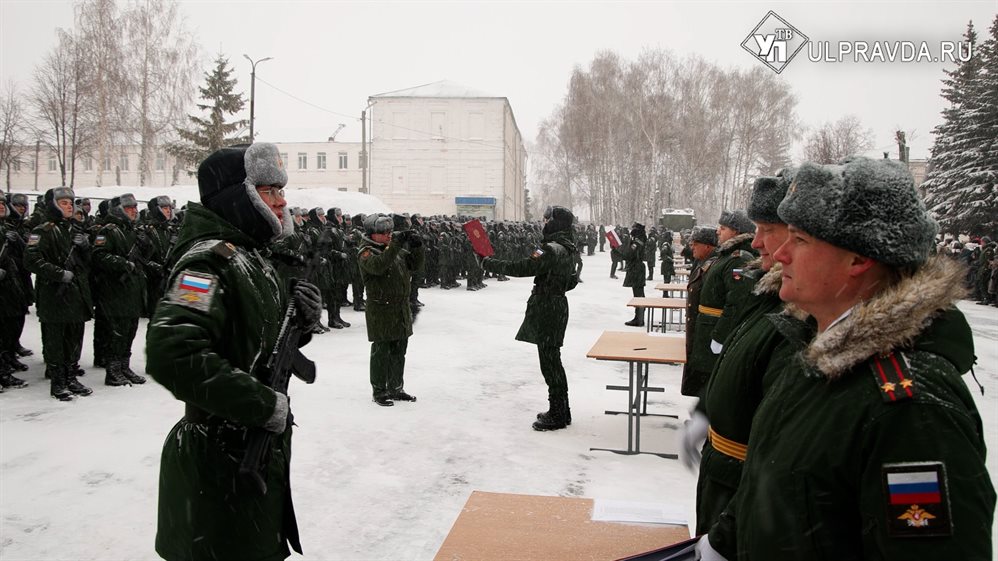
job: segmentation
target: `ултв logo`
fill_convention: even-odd
[[[807,44],[810,39],[799,30],[773,11],[769,11],[749,34],[741,44],[744,49],[777,73],[780,73]]]

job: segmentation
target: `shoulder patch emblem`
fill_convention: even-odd
[[[49,231],[53,230],[56,226],[54,222],[46,222],[42,227],[44,231]]]
[[[736,269],[732,269],[732,278],[737,281],[742,279],[743,273],[743,269],[739,268],[734,268]]]
[[[178,275],[172,288],[166,296],[167,301],[174,304],[194,309],[203,312],[208,312],[212,301],[217,289],[217,277],[211,274],[193,271],[184,271]]]
[[[236,251],[236,247],[232,244],[228,242],[220,242],[212,247],[212,251],[217,254],[226,259],[231,259],[235,255]]]
[[[896,352],[874,356],[869,362],[875,380],[880,391],[881,396],[884,402],[893,402],[912,399],[916,389],[913,378],[904,355]]]
[[[531,258],[536,259],[538,259],[546,253],[540,248],[536,248],[532,254],[531,253]]]
[[[101,246],[105,245],[106,241],[106,236],[102,234],[98,235],[97,235],[94,242],[95,246]]]
[[[952,535],[952,523],[949,510],[949,501],[945,468],[943,462],[926,462],[924,463],[886,464],[882,466],[884,494],[886,504],[888,536],[895,538],[910,538],[948,536]]]
[[[360,254],[360,258],[363,259],[367,259],[372,253],[373,252],[369,249],[371,248],[365,248]]]
[[[734,257],[736,257],[736,258],[741,256],[741,251],[743,250],[737,249],[739,250],[735,250],[730,254]]]
[[[41,238],[40,234],[31,233],[29,236],[27,243],[28,246],[33,246],[38,244]]]

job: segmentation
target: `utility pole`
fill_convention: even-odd
[[[251,64],[251,86],[250,109],[249,138],[250,143],[253,143],[254,139],[254,121],[255,113],[254,115],[255,95],[255,68],[257,64],[268,60],[272,60],[272,57],[268,57],[253,61],[248,55],[244,54],[243,55]]]
[[[362,135],[362,146],[360,156],[360,166],[362,174],[362,182],[361,193],[368,193],[367,163],[366,134],[366,110],[363,110],[361,115]]]

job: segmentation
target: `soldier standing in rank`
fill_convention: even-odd
[[[505,261],[488,257],[481,264],[486,270],[515,277],[534,276],[534,285],[527,303],[524,319],[516,335],[515,339],[537,345],[541,372],[548,387],[549,410],[538,414],[533,426],[534,430],[543,431],[563,429],[571,423],[567,378],[561,359],[561,351],[568,322],[569,308],[566,293],[577,285],[575,260],[578,250],[574,241],[572,227],[574,216],[566,207],[554,206],[545,211],[542,243],[529,257],[514,261]]]
[[[658,251],[658,246],[659,240],[657,231],[655,227],[653,227],[649,230],[647,241],[645,245],[645,251],[644,258],[648,271],[648,275],[647,280],[651,281],[653,278],[656,258]]]
[[[84,333],[84,323],[91,319],[92,302],[88,274],[90,255],[89,239],[82,233],[73,233],[71,222],[74,208],[74,194],[71,188],[60,187],[47,190],[43,196],[42,211],[47,221],[35,227],[30,234],[25,252],[24,263],[27,269],[36,275],[38,300],[36,308],[41,326],[43,353],[47,377],[51,379],[50,391],[52,396],[62,401],[71,401],[74,395],[83,396],[90,395],[93,391],[79,382],[71,366],[79,361]]]
[[[364,285],[357,257],[357,251],[361,245],[364,232],[363,227],[363,223],[365,218],[364,214],[358,213],[351,217],[351,227],[345,243],[347,250],[351,283],[351,290],[354,311],[361,312],[365,311]]]
[[[663,238],[659,241],[660,249],[661,273],[663,278],[663,282],[667,283],[671,282],[672,278],[675,274],[673,240],[672,233],[667,230],[663,234]]]
[[[599,251],[601,252],[605,252],[606,234],[606,230],[605,225],[601,224],[598,231]]]
[[[7,232],[12,232],[20,239],[20,243],[14,243],[10,250],[19,267],[19,272],[29,308],[34,302],[34,286],[31,273],[23,264],[24,251],[30,232],[25,220],[29,203],[27,195],[21,194],[7,194],[8,205],[6,222],[8,226]],[[22,346],[20,342],[20,338],[24,325],[24,316],[19,319],[13,319],[19,323],[16,333],[15,345],[17,349],[11,360],[15,370],[24,371],[28,370],[27,366],[19,361],[18,357],[33,356],[33,351]],[[9,233],[4,236],[15,237]]]
[[[709,227],[704,227],[693,231],[690,237],[690,242],[688,246],[694,264],[687,285],[686,326],[685,340],[687,357],[692,356],[698,316],[700,296],[705,276],[714,263],[716,257],[714,252],[718,243],[716,230]],[[711,372],[695,371],[689,361],[683,365],[683,372],[681,384],[681,394],[689,396],[698,396],[699,392]]]
[[[621,245],[615,248],[611,246],[610,255],[611,260],[610,279],[618,279],[616,272],[619,265],[622,269],[625,265],[621,263],[623,259],[621,251],[621,246],[629,242],[629,238],[622,228],[614,228],[616,229],[621,241]]]
[[[327,260],[324,266],[327,274],[329,289],[323,293],[324,302],[327,308],[328,324],[330,328],[339,329],[350,327],[351,324],[343,320],[340,314],[340,309],[346,300],[347,285],[349,284],[348,257],[345,251],[344,235],[341,228],[342,212],[340,208],[332,208],[327,211],[323,234],[328,239],[323,257]]]
[[[107,319],[105,385],[120,386],[145,383],[145,378],[130,369],[131,347],[138,328],[138,320],[145,308],[145,278],[140,256],[149,252],[140,242],[140,237],[135,225],[138,218],[137,201],[131,193],[110,199],[107,220],[95,236],[93,253],[96,275],[96,299]]]
[[[316,287],[300,280],[291,294],[266,257],[268,245],[280,236],[290,235],[293,228],[282,190],[288,179],[275,144],[255,143],[248,147],[223,148],[209,156],[198,168],[198,183],[202,204],[189,203],[176,246],[177,258],[165,297],[158,305],[147,334],[148,373],[185,405],[185,412],[164,440],[160,468],[158,518],[155,550],[167,560],[250,559],[275,561],[288,557],[291,549],[302,552],[290,490],[291,418],[287,396],[266,385],[265,363],[276,345],[284,312],[293,297],[300,327],[314,325],[321,313],[321,298]],[[264,477],[267,491],[263,494],[239,469],[252,428],[272,432]],[[300,345],[311,339],[306,330]]]
[[[631,228],[629,241],[623,244],[619,248],[622,257],[626,262],[626,272],[623,286],[632,288],[632,297],[644,297],[644,288],[646,284],[644,255],[647,241],[644,225],[636,222]],[[636,307],[634,318],[624,323],[628,326],[644,327],[644,308]]]
[[[7,220],[8,206],[5,198],[0,197],[0,391],[6,388],[19,388],[27,385],[24,381],[14,376],[18,338],[24,323],[24,318],[28,311],[28,297],[24,287],[18,263],[23,251],[23,241]]]
[[[405,357],[409,338],[412,334],[412,313],[409,300],[412,272],[421,266],[424,258],[421,238],[404,231],[393,237],[392,231],[394,223],[392,216],[371,214],[365,218],[364,227],[366,235],[359,250],[359,262],[367,294],[365,315],[370,345],[370,377],[374,402],[381,406],[393,406],[395,401],[415,402],[417,398],[404,390]]]
[[[171,240],[172,234],[170,224],[173,217],[172,200],[167,196],[162,195],[153,198],[148,203],[148,220],[142,229],[147,239],[149,250],[144,269],[146,276],[146,289],[147,293],[145,309],[145,315],[151,316],[157,303],[165,292],[165,277],[169,272],[166,266],[167,260],[171,247]]]
[[[787,346],[792,360],[772,360],[764,378],[773,380],[753,418],[746,459],[733,505],[721,516],[733,524],[716,526],[699,543],[704,559],[797,559],[994,559],[992,527],[996,496],[986,462],[986,443],[980,414],[962,377],[976,361],[971,329],[956,303],[966,295],[962,282],[966,270],[945,257],[931,255],[937,227],[926,210],[904,163],[882,159],[853,158],[839,165],[802,164],[778,209],[779,218],[789,225],[787,241],[772,255],[783,266],[780,298],[804,314],[771,316],[785,339],[773,353],[779,357]]]

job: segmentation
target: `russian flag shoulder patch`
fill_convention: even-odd
[[[918,462],[910,463],[886,464],[882,466],[883,481],[886,505],[888,536],[895,538],[909,538],[947,536],[953,535],[945,468],[943,462]]]
[[[211,302],[217,290],[217,277],[209,273],[185,270],[178,274],[171,289],[166,296],[168,302],[205,312],[210,309]]]

